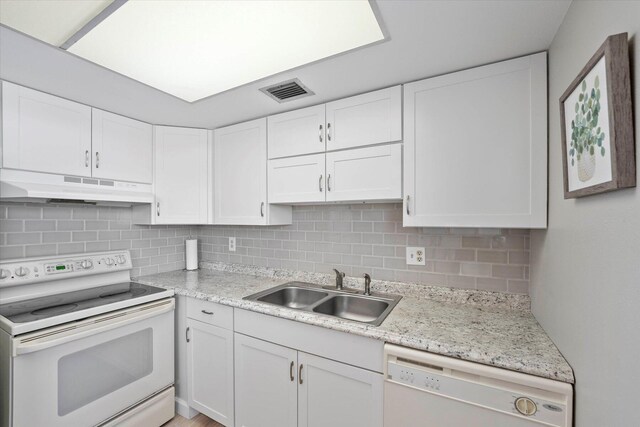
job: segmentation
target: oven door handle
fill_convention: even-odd
[[[175,307],[175,300],[170,298],[98,316],[68,325],[62,325],[52,328],[13,338],[13,356],[32,353],[94,335],[118,328],[172,311]]]

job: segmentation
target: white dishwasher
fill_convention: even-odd
[[[573,389],[570,384],[442,356],[398,346],[385,344],[384,427],[524,427],[547,426],[568,427],[572,426]]]

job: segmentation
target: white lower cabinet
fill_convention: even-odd
[[[289,348],[235,333],[236,425],[244,427],[295,427],[297,423],[297,351]]]
[[[383,427],[383,376],[377,373],[305,353],[299,351],[298,356],[299,371],[298,388],[298,427],[322,427],[326,426],[363,427]]]
[[[235,333],[236,425],[244,427],[321,427],[325,426],[340,427],[382,427],[383,421],[383,376],[379,373],[341,363],[240,334]]]
[[[210,418],[226,426],[234,426],[234,379],[233,370],[234,362],[233,331],[213,324],[209,324],[189,317],[187,321],[187,329],[186,333],[187,349],[188,404],[192,408],[204,414]],[[210,312],[214,317],[217,313],[214,307]],[[187,304],[193,302],[189,300]]]

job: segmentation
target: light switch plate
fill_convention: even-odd
[[[425,265],[425,247],[406,247],[406,265]]]
[[[229,237],[229,243],[228,250],[231,252],[235,252],[236,250],[236,238],[234,237]]]

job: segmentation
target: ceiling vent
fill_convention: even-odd
[[[259,89],[268,96],[280,103],[294,100],[309,96],[314,95],[314,92],[310,90],[296,78],[270,86]]]

